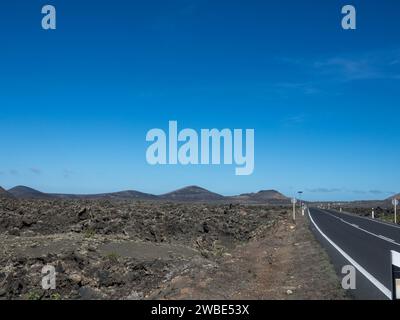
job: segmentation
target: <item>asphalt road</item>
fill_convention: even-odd
[[[392,295],[392,278],[391,249],[400,253],[400,227],[375,220],[356,216],[331,210],[324,210],[313,208],[309,208],[309,215],[311,222],[311,226],[318,239],[323,243],[339,271],[343,265],[353,265],[357,271],[357,283],[358,289],[354,293],[357,298],[382,299],[391,299]]]

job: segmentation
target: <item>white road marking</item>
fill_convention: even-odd
[[[386,296],[391,300],[392,300],[392,291],[387,288],[372,275],[364,268],[359,264],[344,251],[337,245],[326,235],[325,235],[312,218],[311,215],[310,210],[308,210],[309,217],[311,221],[315,227],[319,232],[337,251],[347,260],[362,274],[375,286]]]
[[[383,224],[383,225],[395,228],[400,229],[400,226],[393,223],[391,223],[383,221],[377,219],[373,219],[369,217],[361,217],[354,214],[349,213],[345,212],[341,211],[343,212],[338,212],[338,213],[349,216],[349,217],[361,219],[365,219],[376,223]],[[332,210],[335,211],[337,210]]]
[[[349,225],[373,236],[385,241],[387,241],[393,244],[400,246],[400,244],[395,241],[395,240],[385,237],[381,235],[378,235],[360,227],[358,225],[348,222],[343,219],[336,216],[330,213],[331,212],[323,211],[327,214]]]
[[[382,238],[382,239],[387,241],[390,242],[395,243],[395,240],[389,238],[382,235],[377,236],[381,238]]]

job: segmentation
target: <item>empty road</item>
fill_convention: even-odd
[[[400,227],[398,226],[371,219],[338,212],[333,210],[323,210],[315,208],[309,208],[309,216],[311,223],[311,227],[317,237],[323,244],[327,250],[339,272],[344,265],[353,265],[357,271],[357,276],[356,280],[357,288],[353,293],[356,298],[369,299],[392,299],[392,281],[391,250],[400,252]]]

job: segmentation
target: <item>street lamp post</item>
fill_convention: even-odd
[[[302,211],[302,215],[304,215],[303,207],[302,198],[303,191],[299,191],[297,192],[298,194],[300,208]]]
[[[298,197],[299,199],[300,210],[303,210],[303,201],[301,200],[301,196],[303,193],[303,191],[299,191],[296,193],[300,196]]]

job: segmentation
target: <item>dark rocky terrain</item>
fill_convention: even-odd
[[[13,199],[8,197],[0,199],[0,299],[201,299],[205,298],[228,299],[252,298],[257,299],[328,299],[343,298],[343,293],[338,287],[338,280],[323,251],[315,241],[306,226],[306,221],[296,227],[290,223],[290,208],[284,206],[228,204],[176,203],[158,201],[58,199]],[[42,290],[42,268],[46,265],[54,266],[57,273],[56,290]]]
[[[128,201],[90,200],[22,200],[2,199],[0,208],[1,265],[0,282],[0,296],[4,298],[51,298],[51,294],[40,289],[41,269],[45,264],[55,265],[60,274],[59,289],[52,293],[65,299],[86,298],[139,298],[150,294],[163,281],[186,269],[190,269],[195,265],[209,265],[211,269],[217,258],[222,256],[226,248],[230,248],[256,237],[259,231],[269,227],[274,221],[271,209],[248,208],[237,205],[232,206],[180,205],[169,203],[145,203]]]
[[[365,217],[372,217],[372,210],[374,210],[374,214],[375,218],[388,222],[394,223],[394,208],[392,204],[378,204],[374,203],[369,206],[344,206],[341,210],[351,213]],[[397,210],[397,218],[399,223],[400,210]]]

